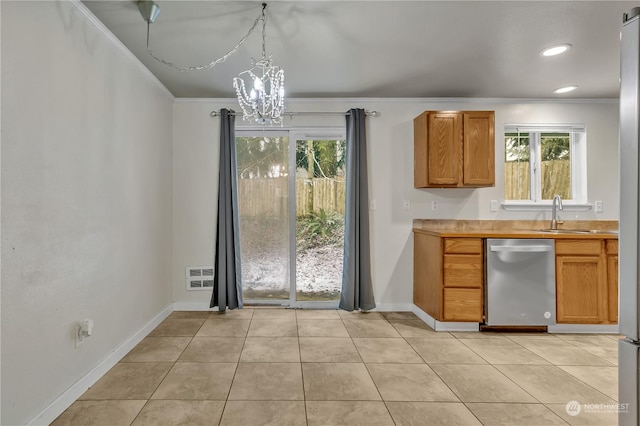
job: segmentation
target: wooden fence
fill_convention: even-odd
[[[241,216],[278,216],[284,214],[288,208],[288,177],[281,178],[257,179],[238,179],[238,196]],[[345,179],[335,179],[317,178],[311,179],[297,178],[295,191],[297,216],[304,216],[313,211],[323,210],[344,213],[345,205]]]
[[[555,194],[559,194],[564,199],[571,199],[571,170],[570,161],[566,160],[542,161],[542,199],[552,199]],[[529,170],[529,163],[507,162],[505,165],[505,199],[512,200],[530,199]]]

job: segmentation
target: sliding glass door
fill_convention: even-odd
[[[320,306],[337,305],[341,285],[344,227],[345,183],[344,163],[345,144],[343,131],[325,130],[321,132],[285,131],[237,131],[237,167],[243,294],[246,304],[276,304],[294,306]]]
[[[243,298],[248,301],[262,301],[279,303],[290,299],[291,283],[290,266],[291,262],[289,212],[289,139],[287,135],[270,134],[254,136],[240,136],[236,138],[238,193],[238,204],[240,224],[240,238],[243,287]]]
[[[296,276],[296,301],[339,301],[340,295],[343,257],[345,190],[344,156],[345,152],[344,139],[296,139],[295,220],[296,260],[295,264]]]

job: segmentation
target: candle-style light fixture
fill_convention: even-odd
[[[282,124],[284,109],[284,72],[280,67],[273,65],[272,58],[266,54],[266,20],[265,10],[268,4],[262,3],[262,14],[260,18],[262,22],[262,58],[256,61],[252,58],[252,67],[242,72],[232,80],[236,92],[239,104],[243,111],[243,120],[253,120],[260,124]],[[246,88],[250,88],[249,93]]]

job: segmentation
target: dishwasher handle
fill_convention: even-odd
[[[540,245],[518,246],[491,245],[490,246],[490,251],[495,252],[548,252],[553,250],[553,246],[549,245]]]

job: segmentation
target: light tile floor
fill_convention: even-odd
[[[605,405],[617,402],[617,335],[606,335],[434,332],[412,313],[351,313],[328,310],[294,310],[258,308],[224,312],[174,312],[58,418],[52,425],[191,425],[481,425],[617,425],[617,415]],[[588,405],[576,416],[568,415],[566,405],[570,400]]]

